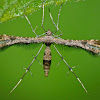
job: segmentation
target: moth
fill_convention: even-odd
[[[46,45],[46,46],[43,58],[43,64],[42,64],[39,62],[43,67],[45,73],[45,77],[48,77],[48,75],[50,68],[52,56],[51,58],[51,52],[50,47],[52,43],[53,45],[53,46],[58,53],[61,58],[65,63],[69,69],[69,71],[71,71],[77,79],[78,81],[82,86],[86,93],[88,93],[85,87],[79,78],[74,72],[73,69],[75,66],[74,67],[70,67],[69,65],[60,53],[54,44],[66,45],[67,46],[79,47],[94,53],[96,54],[100,53],[100,40],[68,40],[70,39],[65,40],[59,37],[64,34],[61,31],[58,27],[59,21],[60,12],[62,7],[62,4],[59,10],[57,23],[56,25],[51,14],[50,9],[49,10],[49,14],[52,21],[56,28],[56,30],[53,34],[49,28],[48,31],[46,31],[43,25],[44,19],[44,1],[43,4],[43,13],[41,26],[42,26],[44,31],[46,32],[38,36],[35,31],[37,27],[34,30],[29,20],[25,14],[24,15],[26,19],[31,27],[32,30],[36,36],[35,38],[33,37],[24,37],[12,36],[4,35],[0,35],[0,48],[7,46],[11,46],[11,45],[23,43],[27,44],[32,43],[43,43],[38,52],[32,61],[28,68],[26,68],[26,70],[24,74],[17,84],[16,83],[15,87],[9,92],[12,93],[14,89],[18,86],[28,71],[31,73],[30,70],[30,68],[40,52],[44,44]],[[58,30],[61,34],[59,35],[55,35],[55,34]],[[44,35],[45,33],[45,36],[42,37],[42,35]]]

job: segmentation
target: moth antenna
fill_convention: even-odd
[[[55,49],[63,60],[68,67],[69,69],[74,75],[77,79],[78,81],[81,85],[85,91],[87,93],[88,93],[84,85],[83,84],[73,71],[72,69],[65,60],[62,56],[58,50],[55,46],[54,43],[53,45]]]
[[[29,70],[31,66],[37,57],[41,50],[44,44],[43,43],[38,52],[32,61],[28,68],[26,68],[26,71],[20,80],[10,92],[9,94],[11,94],[20,83],[28,71],[30,72],[30,70]],[[24,69],[25,69],[25,68],[24,67]]]

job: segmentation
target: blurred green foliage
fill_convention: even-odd
[[[24,14],[26,14],[27,15],[32,13],[33,12],[38,10],[42,8],[42,4],[44,0],[0,0],[0,22],[3,22],[8,20],[14,18],[21,16]],[[45,0],[44,6],[47,6],[52,4],[59,5],[60,4],[69,2],[73,1],[77,1],[77,2],[81,0]]]

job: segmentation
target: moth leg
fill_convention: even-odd
[[[40,37],[42,37],[40,36],[45,35],[45,33],[42,34],[37,36]]]
[[[50,11],[50,7],[49,10],[49,14],[51,19],[53,23],[56,28],[56,32],[57,30],[58,29],[59,31],[59,28],[57,28],[57,26],[54,21]]]
[[[15,89],[21,82],[24,77],[28,71],[29,71],[31,66],[37,57],[41,50],[44,44],[42,44],[42,45],[38,52],[32,61],[28,68],[26,68],[26,71],[22,77],[14,87],[10,92],[9,94],[11,94]]]
[[[44,2],[46,1],[43,1],[43,12],[42,21],[41,25],[44,31],[46,32],[46,31],[43,25],[44,19]]]
[[[63,59],[62,57],[61,59],[58,63],[56,67],[58,66]]]
[[[32,72],[29,70],[28,70],[30,73],[32,76]],[[23,69],[27,70],[28,69],[23,67]]]
[[[51,33],[55,36],[54,37],[60,38],[58,39],[63,39],[58,36],[60,36],[64,34],[56,35],[53,33]]]
[[[59,36],[63,35],[63,34],[59,29],[58,27],[59,22],[59,18],[62,6],[62,4],[61,4],[58,15],[57,26],[57,32],[59,30],[60,31],[61,34],[57,36]]]
[[[74,75],[77,79],[78,81],[81,85],[85,91],[87,93],[88,93],[85,87],[81,81],[76,75],[73,71],[71,67],[70,67],[66,61],[62,56],[58,50],[55,46],[54,43],[53,45],[55,49],[63,60],[68,67],[69,69]]]
[[[32,25],[29,20],[27,16],[24,14],[25,17],[31,27],[32,31],[36,36],[37,38],[38,36],[35,31],[37,27],[37,25],[35,29],[33,29]]]
[[[73,66],[75,67],[71,67],[74,68],[79,66]]]
[[[60,13],[62,6],[62,4],[59,10],[58,16],[57,25],[55,23],[51,14],[50,9],[49,10],[49,14],[51,19],[53,23],[56,28],[56,32],[55,30],[54,34],[59,30],[59,31],[61,34],[59,36],[62,35],[63,35],[63,34],[59,28],[58,29],[59,19]],[[55,35],[57,38],[58,36]]]
[[[60,30],[58,29],[59,19],[60,13],[62,6],[62,4],[61,4],[58,15],[57,26],[57,30]]]
[[[73,69],[78,66],[73,66],[75,67],[70,67]],[[68,76],[70,69],[67,74],[67,76]]]
[[[43,65],[36,57],[36,59],[41,66],[43,66]],[[33,57],[34,57],[34,56],[33,55]]]

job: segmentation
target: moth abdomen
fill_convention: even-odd
[[[49,69],[50,71],[51,59],[51,54],[50,45],[48,46],[47,44],[46,47],[43,58],[43,68],[45,73],[45,77],[48,77]]]
[[[45,77],[48,77],[49,69],[50,71],[51,60],[43,60],[43,68],[45,73]]]

